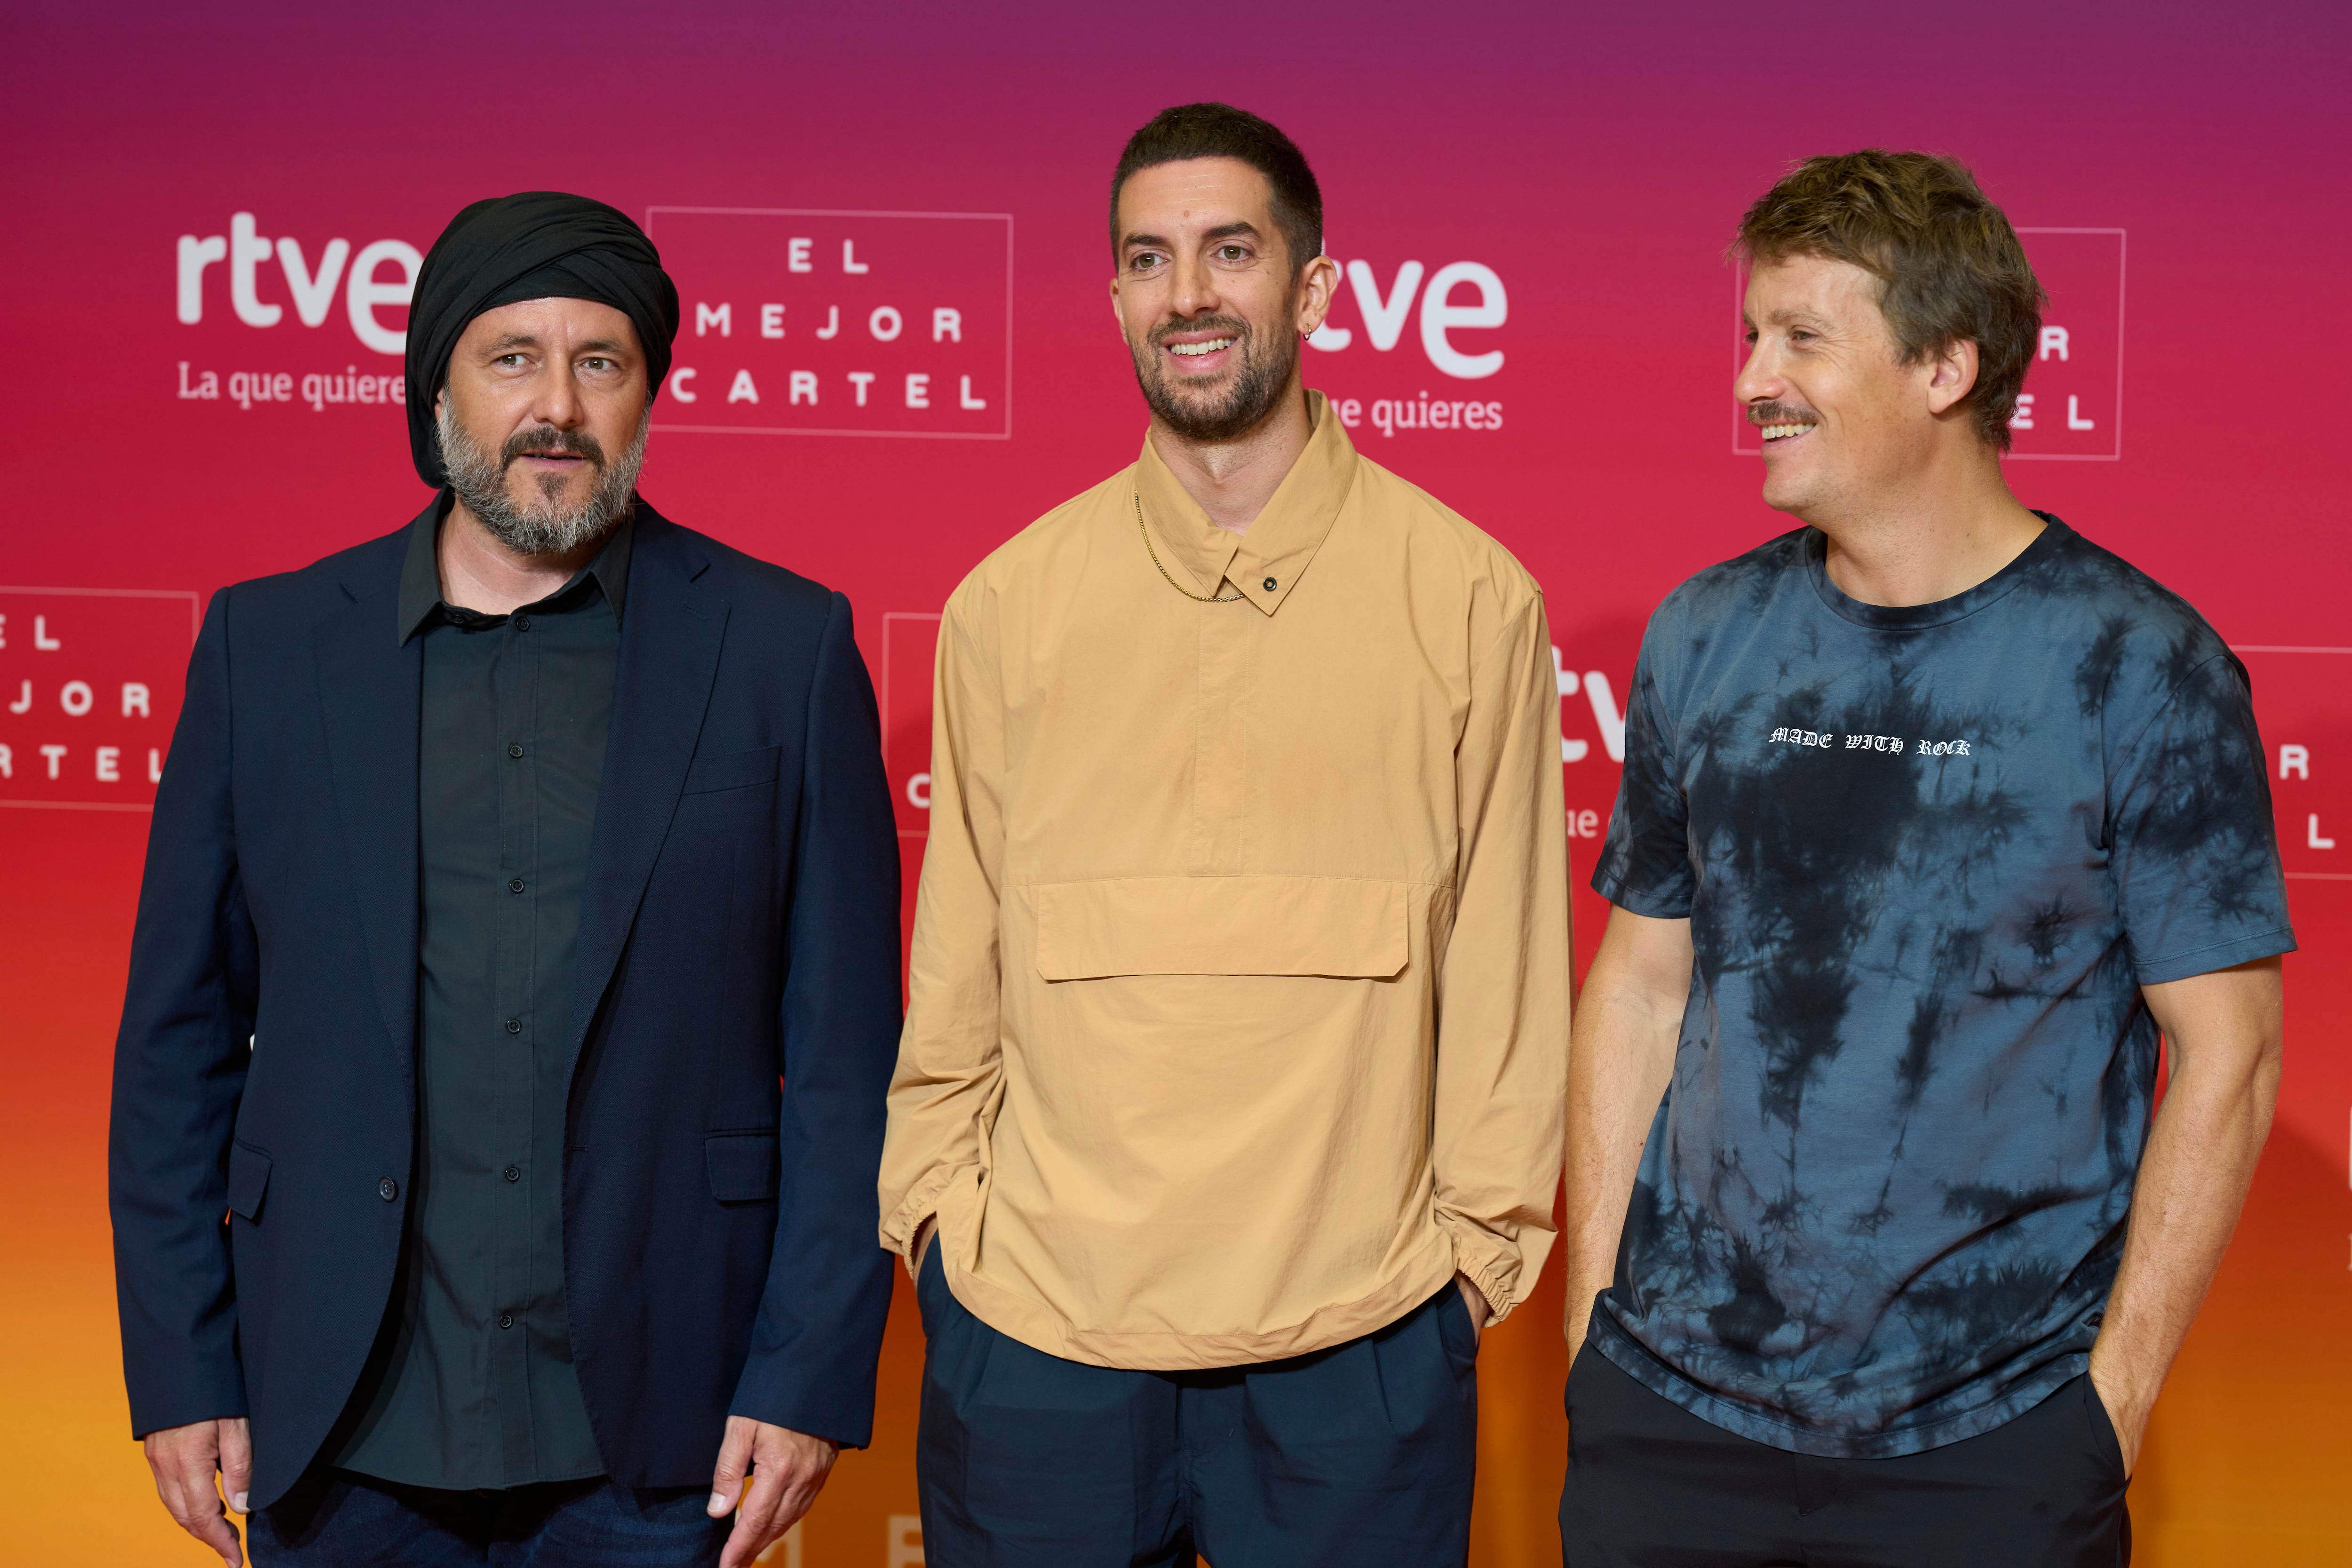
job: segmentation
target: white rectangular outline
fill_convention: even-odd
[[[2309,646],[2300,645],[2255,645],[2233,644],[2229,646],[2233,653],[2252,652],[2260,653],[2336,655],[2352,655],[2352,647]],[[2331,873],[2286,871],[2283,870],[2281,875],[2289,879],[2303,879],[2352,881],[2352,872]],[[2268,758],[2265,754],[2265,773],[2267,777]]]
[[[2016,228],[2017,235],[2113,235],[2118,238],[2118,301],[2115,407],[2115,451],[2105,454],[2003,452],[2002,460],[2120,461],[2122,458],[2121,414],[2123,384],[2124,335],[2126,321],[2125,294],[2127,279],[2127,231],[2121,227],[2040,226]],[[1743,413],[1735,403],[1732,452],[1737,457],[1760,457],[1760,447],[1749,447],[1740,445],[1741,432],[1749,427]],[[1744,267],[1733,267],[1735,321],[1744,307]],[[1745,361],[1745,354],[1735,345],[1735,375]]]
[[[893,668],[892,642],[889,624],[898,620],[940,622],[944,612],[886,612],[881,618],[883,623],[883,662],[880,710],[886,726],[892,712]],[[898,835],[902,837],[928,838],[928,828],[898,828]],[[887,733],[886,729],[883,742],[887,749]]]
[[[191,647],[201,626],[201,605],[196,592],[184,590],[142,590],[0,585],[0,594],[33,594],[71,596],[137,598],[173,598],[187,600],[190,608]],[[81,802],[0,799],[0,807],[33,809],[79,810],[152,813],[152,803]]]
[[[662,432],[752,435],[833,436],[886,438],[1009,440],[1013,437],[1013,215],[1007,213],[969,213],[850,209],[801,209],[704,206],[648,205],[645,230],[651,237],[654,216],[660,213],[709,216],[754,216],[1002,220],[1005,226],[1006,296],[1003,429],[1000,432],[861,430],[793,427],[720,426],[654,423],[651,429]]]

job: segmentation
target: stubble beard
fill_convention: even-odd
[[[1193,442],[1214,443],[1235,440],[1264,422],[1278,405],[1297,367],[1300,345],[1288,332],[1264,340],[1238,317],[1213,316],[1161,324],[1131,350],[1139,386],[1154,417],[1181,438]],[[1240,370],[1224,390],[1205,402],[1188,395],[1165,370],[1160,341],[1165,334],[1211,329],[1234,334],[1241,355]]]
[[[437,422],[445,472],[458,500],[495,539],[516,553],[535,556],[567,553],[606,536],[630,514],[649,434],[650,409],[617,461],[608,461],[601,444],[583,431],[541,428],[518,431],[493,454],[456,424],[445,404]],[[558,476],[542,477],[535,501],[518,504],[508,481],[508,470],[523,454],[558,450],[581,457],[596,465],[599,479],[589,495],[575,507],[564,508],[558,499],[566,482]]]

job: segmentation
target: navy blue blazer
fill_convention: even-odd
[[[730,1412],[857,1446],[869,1440],[877,1361],[892,1285],[872,1197],[900,1017],[898,851],[872,692],[843,595],[667,521],[640,504],[579,937],[564,1169],[564,1271],[575,1365],[600,1451],[614,1479],[633,1486],[707,1485]],[[352,1395],[385,1317],[400,1258],[415,1130],[420,639],[399,643],[394,609],[406,529],[292,573],[228,587],[210,602],[156,803],[115,1061],[110,1184],[122,1341],[134,1432],[249,1414],[256,1447],[254,1506],[273,1503],[314,1459]]]

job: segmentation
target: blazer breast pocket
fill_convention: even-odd
[[[779,775],[782,746],[771,746],[693,759],[681,793],[688,795],[709,794],[773,783]]]
[[[227,1205],[230,1212],[250,1223],[257,1222],[270,1176],[272,1162],[268,1154],[238,1140],[232,1144],[227,1173]]]

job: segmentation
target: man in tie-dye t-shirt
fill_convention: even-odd
[[[1735,391],[1762,438],[1766,501],[1807,525],[1697,575],[1667,597],[1646,630],[1629,710],[1622,792],[1592,883],[1615,907],[1577,1014],[1569,1104],[1570,1465],[1560,1514],[1569,1564],[1804,1562],[2111,1563],[2128,1556],[2125,1488],[2151,1405],[2229,1237],[2267,1128],[2279,1067],[2280,955],[2293,947],[2245,669],[2190,605],[2101,546],[2011,497],[1999,462],[2038,328],[2042,294],[2009,224],[1958,164],[1924,155],[1864,153],[1804,163],[1748,212],[1740,231],[1750,353]],[[2172,1052],[2164,1107],[2152,1118],[2160,1032]]]

